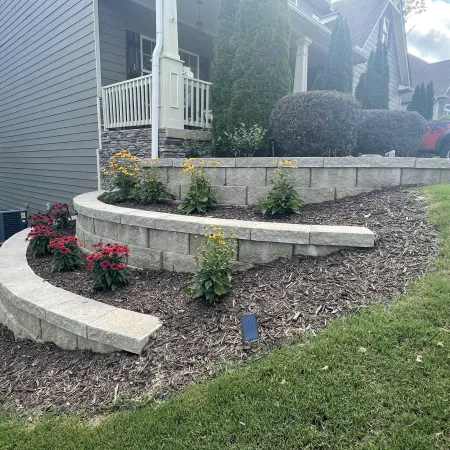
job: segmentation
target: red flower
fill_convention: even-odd
[[[101,262],[100,266],[105,269],[109,268],[110,266],[111,265],[109,261],[105,260]]]
[[[118,264],[117,264],[114,263],[110,265],[110,269],[114,271],[118,270],[119,268]]]
[[[125,264],[123,263],[119,263],[118,265],[118,269],[124,269],[125,268]]]

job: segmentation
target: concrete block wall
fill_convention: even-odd
[[[74,197],[74,206],[78,213],[77,228],[77,238],[89,249],[97,242],[117,242],[127,245],[130,249],[129,265],[146,269],[182,272],[195,272],[195,263],[192,256],[196,251],[196,243],[205,233],[204,228],[212,225],[221,227],[224,232],[233,232],[238,240],[238,251],[233,266],[239,270],[245,270],[257,264],[267,263],[279,258],[289,258],[295,255],[322,256],[349,247],[369,248],[374,246],[375,234],[366,228],[304,225],[243,221],[186,216],[149,211],[135,210],[106,204],[98,200],[99,192],[93,192]]]
[[[297,163],[299,167],[296,171],[296,190],[304,203],[320,203],[372,191],[376,189],[406,185],[450,183],[450,160],[438,159],[360,157],[362,158],[298,158]],[[219,158],[220,165],[215,169],[206,169],[209,174],[220,204],[235,205],[255,205],[261,200],[265,199],[271,188],[270,180],[274,175],[274,168],[281,164],[282,158]],[[184,159],[176,158],[158,159],[162,181],[168,184],[171,192],[178,200],[183,199],[188,185],[188,176],[180,173]],[[210,161],[215,163],[215,159],[204,159],[205,165]],[[152,160],[145,160],[144,166],[149,166]],[[197,159],[194,163],[199,164]]]

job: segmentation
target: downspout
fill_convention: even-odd
[[[160,60],[161,51],[163,46],[163,0],[156,0],[156,44],[152,58],[152,138],[152,159],[158,158],[159,152],[159,110]]]

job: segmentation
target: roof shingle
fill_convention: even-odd
[[[332,4],[336,9],[347,21],[349,25],[353,45],[357,45],[362,48],[365,44],[381,16],[381,15],[389,0],[340,0]]]

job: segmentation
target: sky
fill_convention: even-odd
[[[413,54],[429,62],[434,62],[446,60],[450,60],[450,0],[427,0],[428,7],[425,13],[411,17],[406,26],[407,31],[414,28],[408,35],[408,49],[409,53]]]

